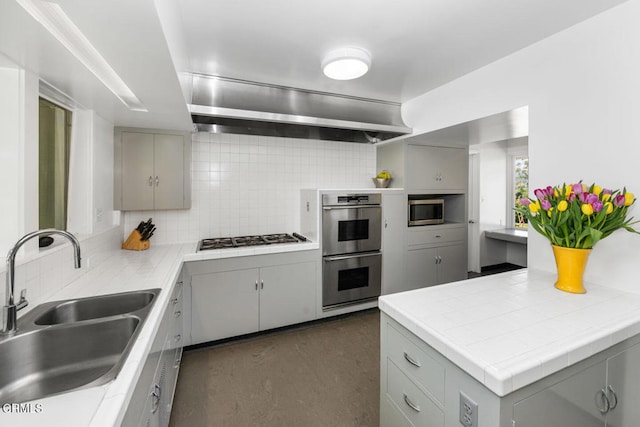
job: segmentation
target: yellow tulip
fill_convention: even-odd
[[[553,208],[554,207],[552,207],[548,209],[547,212],[548,217],[550,218],[552,214]]]
[[[565,197],[569,197],[572,191],[572,187],[571,185],[567,185],[564,187]]]
[[[625,206],[629,206],[633,203],[635,199],[633,193],[628,192],[624,194],[625,198],[625,202],[624,204]]]
[[[606,202],[604,205],[605,210],[606,208],[606,213],[607,215],[613,212],[613,204],[610,202]]]
[[[565,200],[563,200],[559,202],[557,206],[558,211],[562,212],[566,211],[568,207],[568,202]]]
[[[540,207],[537,201],[533,203],[531,203],[529,204],[529,208],[530,212],[535,214],[536,213],[539,211]]]
[[[556,199],[559,198],[559,193],[557,188],[554,188],[553,192],[554,196]]]
[[[593,193],[599,196],[602,192],[604,190],[599,186],[594,184]]]
[[[611,194],[609,193],[605,193],[607,194],[603,194],[602,199],[602,201],[607,201],[611,199]]]
[[[583,214],[588,215],[592,215],[593,213],[593,208],[590,204],[586,204],[586,203],[581,206],[581,210]]]

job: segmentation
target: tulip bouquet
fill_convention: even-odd
[[[548,239],[552,245],[569,248],[590,249],[600,240],[608,236],[616,230],[622,228],[630,232],[639,233],[631,226],[638,222],[626,217],[628,209],[635,201],[634,194],[625,190],[608,190],[594,184],[589,186],[581,183],[536,189],[534,193],[536,200],[522,197],[514,209],[523,214],[534,229]]]

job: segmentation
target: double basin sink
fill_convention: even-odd
[[[0,404],[25,402],[77,389],[102,385],[114,379],[122,366],[158,296],[160,289],[145,290],[52,302],[39,305],[18,320],[18,333],[10,337],[0,337]]]

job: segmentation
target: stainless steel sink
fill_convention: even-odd
[[[135,292],[130,292],[78,299],[67,301],[47,303],[46,306],[51,307],[35,320],[36,325],[50,325],[64,323],[74,322],[111,316],[133,312],[142,309],[151,303],[154,299],[156,293],[149,291],[137,291]]]
[[[18,320],[18,333],[14,336],[0,339],[0,403],[20,403],[77,389],[102,385],[116,378],[160,290],[150,290],[48,303],[38,306]]]

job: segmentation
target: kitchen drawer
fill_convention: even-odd
[[[416,231],[416,227],[410,228],[407,234],[407,241],[409,246],[438,244],[451,242],[462,241],[466,238],[467,231],[466,227],[444,228],[433,226],[421,226]]]
[[[445,372],[444,367],[422,350],[413,342],[394,328],[391,324],[387,324],[387,340],[388,338],[387,356],[417,383],[424,388],[427,393],[431,396],[438,405],[443,406],[444,400]]]
[[[436,404],[398,368],[392,360],[388,358],[387,363],[387,394],[409,421],[415,426],[444,427],[444,413]]]

